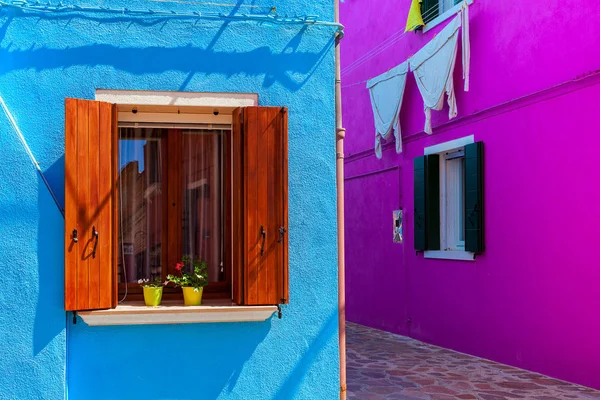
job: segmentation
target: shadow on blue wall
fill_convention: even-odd
[[[118,398],[127,399],[142,398],[147,400],[170,399],[215,399],[221,394],[225,395],[232,392],[247,361],[265,338],[271,328],[272,319],[259,323],[244,323],[242,331],[237,323],[165,325],[154,325],[151,330],[146,326],[89,327],[79,318],[77,324],[69,326],[69,363],[80,367],[71,369],[69,373],[69,397],[81,399],[99,399]],[[114,376],[112,380],[98,379],[99,376]],[[92,342],[101,343],[101,346],[89,346]],[[257,382],[268,378],[256,376]],[[244,340],[240,340],[241,331]]]
[[[192,44],[175,47],[153,46],[141,47],[121,47],[106,43],[97,43],[88,45],[61,48],[37,47],[26,49],[11,49],[12,43],[0,49],[0,59],[11,61],[0,65],[0,75],[21,69],[34,69],[38,71],[50,69],[63,69],[75,66],[109,66],[119,70],[138,75],[147,74],[157,74],[167,71],[178,71],[188,73],[178,89],[183,91],[194,75],[199,73],[204,75],[219,74],[228,77],[238,74],[249,76],[264,76],[263,87],[267,88],[278,82],[290,91],[297,91],[308,81],[325,56],[334,44],[333,35],[319,52],[303,52],[297,50],[308,26],[302,26],[299,31],[285,46],[282,52],[274,53],[268,45],[246,50],[238,51],[239,43],[235,42],[229,44],[230,51],[216,51],[212,48],[228,26],[226,22],[218,30],[206,48],[196,47]],[[42,18],[49,20],[70,20],[77,18],[94,21],[99,23],[126,22],[130,24],[158,24],[158,21],[146,22],[141,18],[125,17],[96,18],[80,14],[75,15],[49,15]],[[2,30],[6,31],[14,17],[9,17],[0,29],[0,43],[2,43]],[[241,44],[242,48],[250,47],[251,43],[246,42]],[[29,13],[18,16],[24,18],[33,18]]]
[[[291,399],[296,397],[299,386],[303,384],[307,373],[314,366],[315,360],[331,340],[337,339],[338,325],[338,313],[333,313],[328,319],[312,342],[308,344],[307,349],[300,361],[296,364],[292,371],[287,377],[284,383],[273,398],[278,399]]]
[[[34,323],[33,342],[34,356],[40,352],[59,334],[65,329],[65,316],[63,300],[64,296],[64,278],[63,267],[64,245],[62,232],[65,225],[61,215],[42,180],[38,174],[38,207],[39,217],[37,243],[38,275],[38,296]]]

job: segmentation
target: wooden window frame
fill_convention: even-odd
[[[231,112],[229,129],[230,135],[225,133],[221,148],[224,248],[223,261],[227,281],[212,285],[215,289],[208,288],[206,297],[227,297],[242,306],[272,306],[288,303],[288,186],[287,177],[288,129],[286,108],[240,104],[228,103],[222,110],[225,117]],[[115,308],[119,300],[135,301],[142,299],[142,288],[136,283],[125,283],[121,286],[127,289],[127,299],[120,297],[117,280],[119,233],[118,213],[120,196],[118,180],[119,114],[136,114],[136,105],[128,103],[124,106],[107,98],[94,100],[66,99],[65,116],[65,168],[70,187],[65,190],[66,203],[70,205],[66,210],[65,237],[65,311],[85,311]],[[167,134],[163,168],[169,168],[164,175],[166,194],[162,207],[170,206],[174,196],[179,205],[183,197],[183,175],[171,170],[168,161],[169,145],[181,148],[183,135]],[[180,239],[170,244],[163,240],[167,248],[177,249],[176,255],[163,253],[161,273],[164,277],[175,264],[183,247]],[[169,104],[155,105],[146,102],[140,112],[156,114],[158,108],[166,114],[179,112],[176,95],[169,93]],[[169,240],[183,234],[179,207],[162,214],[169,221],[168,214],[173,213],[175,224],[162,227],[164,233],[173,230],[178,235],[167,235]],[[196,124],[189,120],[190,113],[214,118],[214,108],[193,105],[189,108],[181,107],[187,115],[186,124]],[[99,236],[91,225],[100,227],[102,218],[112,221],[110,230],[104,225]],[[165,300],[181,297],[179,289],[166,289]],[[92,172],[111,176],[104,187]],[[152,97],[153,92],[134,92],[136,102],[147,93]],[[99,201],[102,193],[107,193],[113,204]],[[97,303],[96,297],[99,292],[110,301]],[[95,262],[96,247],[99,259],[110,257],[113,261]],[[90,111],[89,118],[87,113],[76,113],[79,108]],[[73,175],[79,170],[83,170],[81,179]],[[190,101],[189,93],[182,97]],[[100,168],[109,163],[112,168]],[[96,140],[100,140],[100,146],[95,145]]]

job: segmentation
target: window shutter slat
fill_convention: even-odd
[[[440,167],[440,157],[437,153],[426,156],[425,178],[426,188],[426,237],[426,250],[440,250]]]
[[[481,141],[465,146],[465,224],[465,250],[474,253],[480,253],[484,251],[483,218],[483,144]]]
[[[116,170],[115,146],[116,118],[116,107],[110,104],[78,99],[66,99],[65,108],[65,298],[65,310],[72,311],[111,308],[116,307],[115,244],[115,219],[116,207],[114,195]],[[72,238],[75,229],[77,233],[77,242]],[[93,232],[98,232],[97,239]]]
[[[269,305],[287,302],[287,125],[286,110],[278,107],[247,107],[234,112],[233,137],[234,156],[233,171],[233,229],[234,233],[233,240],[242,244],[241,249],[234,242],[234,274],[233,297],[238,304],[251,305]],[[241,239],[235,235],[236,230],[243,233]],[[243,150],[236,152],[236,148]],[[280,228],[284,229],[280,235]]]

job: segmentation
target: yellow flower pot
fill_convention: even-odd
[[[156,307],[160,305],[162,297],[163,289],[162,287],[143,287],[144,298],[146,306]]]
[[[202,298],[203,288],[198,288],[196,291],[194,287],[182,287],[184,299],[184,306],[197,306],[201,304]]]

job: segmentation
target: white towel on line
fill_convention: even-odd
[[[402,101],[406,84],[406,79],[408,71],[408,62],[405,62],[384,73],[367,81],[367,88],[369,89],[375,124],[375,153],[378,159],[382,159],[382,150],[381,139],[388,139],[392,131],[394,132],[396,152],[401,154],[402,150],[402,142],[399,115]]]
[[[424,109],[426,118],[424,132],[432,134],[431,117],[431,109],[438,110],[443,109],[444,93],[448,95],[449,115],[449,120],[457,116],[457,108],[453,82],[453,76],[456,60],[459,27],[463,26],[462,39],[462,54],[464,87],[465,91],[469,91],[470,55],[469,24],[468,19],[468,5],[464,2],[459,15],[450,22],[440,33],[413,56],[409,60],[410,68],[414,73],[416,82],[424,102]]]

